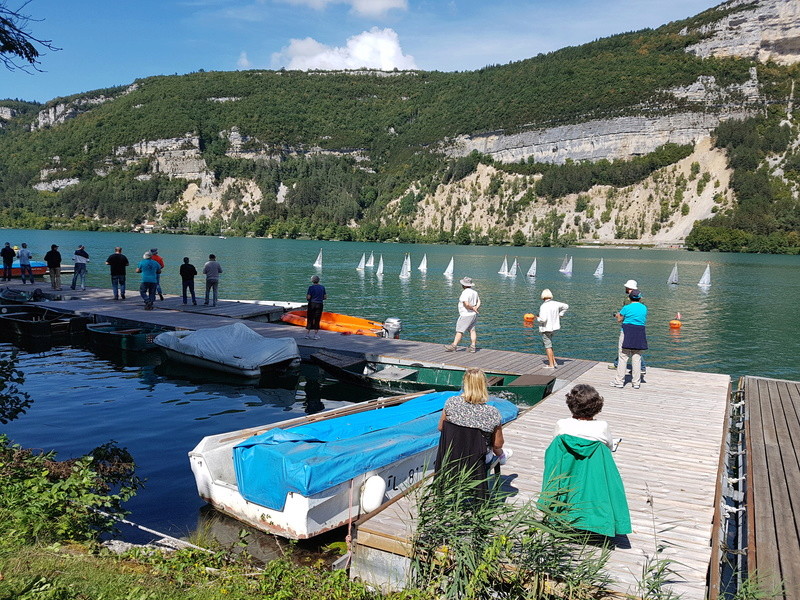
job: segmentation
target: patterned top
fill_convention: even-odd
[[[492,433],[496,428],[502,424],[502,420],[499,410],[495,407],[488,404],[471,404],[465,401],[461,395],[448,398],[443,409],[448,421],[457,425],[480,429],[488,433]]]

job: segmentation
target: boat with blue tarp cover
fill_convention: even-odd
[[[258,428],[253,428],[206,437],[188,454],[200,496],[219,510],[259,529],[294,539],[309,538],[340,526],[365,512],[364,484],[380,480],[384,484],[377,500],[379,504],[398,495],[432,470],[439,439],[438,423],[445,401],[458,392],[434,392],[376,400]],[[518,407],[505,400],[490,397],[489,403],[499,408],[504,424],[518,417]]]

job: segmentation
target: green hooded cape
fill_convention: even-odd
[[[558,436],[552,441],[545,454],[545,467],[542,491],[539,502],[542,509],[549,509],[567,524],[577,529],[592,532],[609,537],[631,533],[630,516],[623,483],[609,448],[602,442],[564,434]]]

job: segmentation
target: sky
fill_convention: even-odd
[[[60,51],[45,51],[38,72],[8,71],[0,67],[0,98],[45,102],[56,97],[132,83],[135,79],[156,75],[184,74],[200,70],[223,71],[254,69],[340,69],[345,68],[416,69],[446,71],[464,71],[520,60],[610,35],[650,27],[688,17],[719,4],[717,0],[71,0],[31,0],[21,10],[32,19],[26,28],[37,38],[50,40]],[[18,9],[26,0],[0,0],[9,9]]]

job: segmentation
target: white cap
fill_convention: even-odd
[[[624,285],[625,288],[634,289],[638,289],[638,285],[636,280],[630,279]]]

